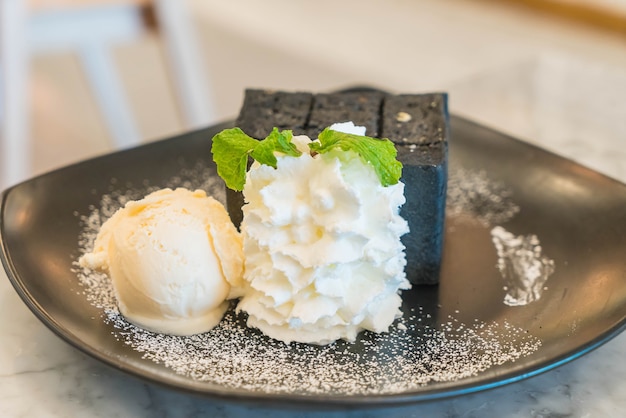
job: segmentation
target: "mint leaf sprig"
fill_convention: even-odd
[[[249,156],[262,164],[277,168],[277,159],[273,152],[277,151],[287,155],[296,157],[302,154],[291,141],[293,131],[287,130],[280,131],[276,128],[263,140],[259,141],[247,135],[239,128],[232,128],[221,131],[212,138],[212,150],[213,158],[217,166],[218,175],[223,179],[228,187],[237,191],[242,191],[245,182],[248,159]]]
[[[387,139],[378,139],[370,137],[351,134],[336,131],[326,128],[320,134],[318,138],[319,142],[313,142],[309,144],[309,148],[313,151],[321,154],[338,148],[344,151],[352,151],[357,153],[364,163],[369,164],[373,167],[381,183],[384,187],[398,183],[402,173],[402,164],[396,159],[397,151],[394,144]]]
[[[217,172],[229,188],[238,191],[242,191],[245,183],[248,157],[252,157],[259,163],[277,168],[277,160],[274,153],[278,152],[290,156],[298,157],[302,154],[291,141],[293,135],[291,130],[280,131],[276,128],[264,139],[259,141],[247,135],[239,128],[232,128],[221,131],[212,138],[212,150],[213,158],[217,166]],[[382,185],[387,186],[395,184],[399,181],[402,170],[402,165],[396,158],[397,152],[393,143],[387,139],[380,139],[344,133],[327,128],[319,135],[318,142],[313,142],[309,144],[310,151],[322,154],[338,148],[344,151],[355,151],[363,161],[373,167]]]

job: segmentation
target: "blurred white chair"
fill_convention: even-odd
[[[30,173],[29,102],[29,58],[32,53],[55,50],[71,50],[78,54],[116,148],[124,148],[138,144],[141,139],[109,51],[111,45],[137,37],[147,29],[141,8],[152,7],[157,21],[157,28],[165,47],[167,62],[184,123],[189,129],[205,126],[212,120],[213,112],[206,76],[187,14],[185,1],[171,0],[0,0],[0,189],[24,179]]]

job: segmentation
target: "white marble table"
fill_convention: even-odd
[[[359,417],[366,416],[404,417],[409,416],[450,417],[577,417],[622,416],[626,410],[626,335],[621,335],[594,351],[577,360],[541,375],[485,392],[429,403],[371,410],[334,410],[318,412],[253,407],[236,403],[199,398],[144,382],[101,364],[71,347],[47,330],[23,304],[2,272],[0,276],[0,417],[114,417],[251,416],[276,418],[291,416]],[[626,73],[618,70],[551,55],[533,58],[525,63],[496,71],[450,86],[453,111],[513,134],[574,159],[626,183],[626,90]]]

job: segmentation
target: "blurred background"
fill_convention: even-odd
[[[246,87],[298,90],[329,91],[357,85],[367,85],[398,92],[449,91],[451,111],[563,154],[579,155],[585,149],[585,164],[612,176],[626,167],[626,145],[626,0],[368,0],[266,1],[240,0],[47,0],[32,1],[0,0],[0,190],[26,178],[84,159],[166,137],[235,117],[238,112]]]

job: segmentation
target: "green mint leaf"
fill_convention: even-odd
[[[225,182],[228,188],[238,191],[242,191],[245,183],[248,160],[250,155],[259,163],[276,168],[277,162],[274,152],[278,152],[292,156],[298,156],[302,154],[291,141],[292,132],[288,130],[280,132],[275,127],[265,140],[259,141],[247,135],[239,128],[224,129],[213,137],[211,151],[216,164],[218,174]]]
[[[291,130],[285,130],[281,132],[276,128],[273,128],[272,132],[263,140],[258,142],[258,144],[251,154],[254,159],[260,163],[266,165],[276,168],[277,164],[277,159],[273,152],[279,152],[287,155],[296,157],[301,155],[301,153],[291,141],[293,136]]]
[[[320,154],[338,148],[344,151],[355,151],[365,163],[369,163],[374,169],[382,185],[386,187],[397,183],[401,177],[402,171],[402,164],[396,159],[397,151],[394,144],[387,139],[380,139],[344,133],[336,131],[326,128],[318,137],[319,142],[313,142],[309,144],[311,150]]]
[[[211,151],[215,162],[217,166],[218,175],[223,179],[228,187],[234,190],[241,191],[245,183],[247,167],[248,157],[258,144],[257,140],[247,135],[239,128],[233,128],[221,131],[213,137]]]

